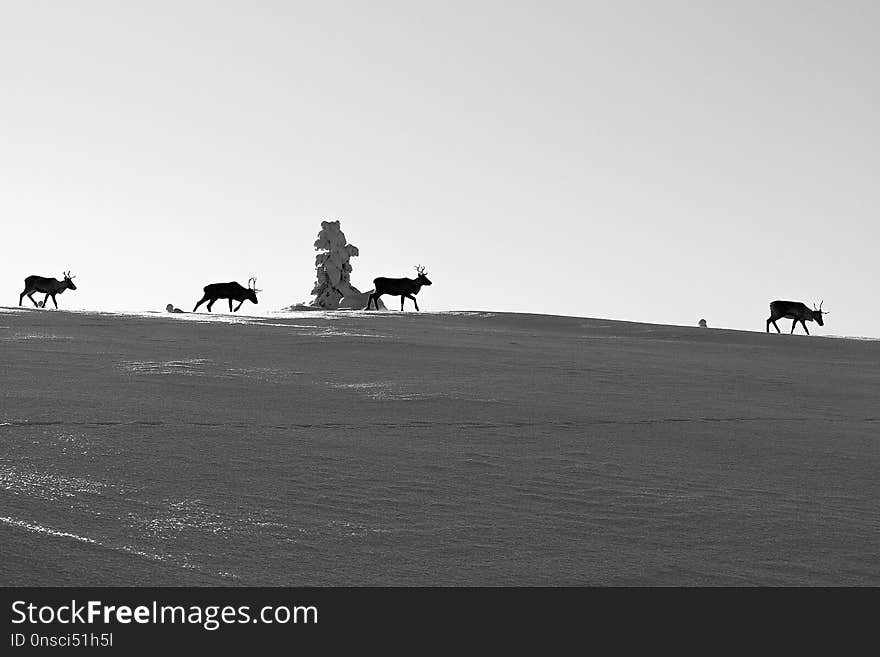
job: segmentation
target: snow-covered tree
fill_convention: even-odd
[[[322,221],[320,231],[314,245],[318,253],[315,260],[317,276],[312,293],[314,297],[309,305],[331,310],[342,308],[365,309],[368,293],[363,293],[351,285],[350,278],[352,270],[350,259],[359,255],[358,247],[348,243],[340,227],[340,221]]]

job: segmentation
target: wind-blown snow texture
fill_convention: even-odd
[[[880,584],[880,448],[880,343],[636,324],[573,318],[483,313],[317,313],[269,318],[165,316],[145,317],[30,310],[0,313],[0,584],[292,584]]]

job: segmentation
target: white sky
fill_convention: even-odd
[[[353,283],[365,291],[375,276],[413,275],[413,264],[424,263],[434,284],[419,295],[422,310],[469,309],[512,310],[677,323],[763,330],[770,299],[821,300],[832,313],[822,333],[880,336],[878,230],[880,6],[874,2],[351,2],[0,2],[0,304],[16,305],[24,276],[74,270],[80,289],[58,297],[62,308],[160,309],[170,302],[190,310],[205,283],[259,277],[261,312],[308,299],[313,282],[313,244],[323,219],[337,219],[362,255],[354,260]]]

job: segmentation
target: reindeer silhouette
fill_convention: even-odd
[[[75,290],[77,289],[72,280],[74,278],[68,271],[63,273],[63,280],[59,281],[58,279],[32,275],[24,279],[25,290],[20,294],[19,306],[21,306],[24,297],[26,296],[33,302],[35,307],[44,307],[50,295],[57,310],[58,307],[55,295],[63,293],[67,289]],[[45,296],[42,302],[42,306],[35,301],[31,295],[36,292],[45,293]]]
[[[208,301],[207,309],[210,313],[214,303],[219,299],[224,298],[229,300],[229,308],[230,312],[237,312],[240,308],[245,300],[250,300],[253,304],[258,304],[256,293],[262,291],[255,288],[257,278],[253,277],[248,280],[248,287],[246,288],[235,282],[209,284],[203,288],[204,296],[198,301],[193,310],[194,313],[203,302]],[[233,300],[240,302],[233,311],[232,304]]]
[[[409,298],[414,302],[416,311],[420,310],[415,297],[419,292],[422,286],[429,286],[433,283],[427,278],[424,267],[417,264],[416,268],[418,275],[416,279],[404,278],[392,278],[380,277],[373,280],[375,288],[368,298],[368,303],[365,310],[369,310],[372,302],[378,311],[378,300],[385,294],[401,297],[401,312],[404,308],[404,299]]]
[[[806,325],[806,321],[816,321],[819,326],[824,326],[823,315],[831,314],[822,310],[822,302],[820,304],[818,309],[814,306],[812,310],[803,303],[790,301],[777,300],[770,303],[770,308],[771,314],[766,323],[766,332],[769,332],[769,327],[772,322],[778,333],[782,333],[776,323],[778,319],[787,318],[794,319],[791,330],[792,335],[799,321],[803,327],[805,332],[810,335]]]

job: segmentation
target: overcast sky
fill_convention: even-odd
[[[877,2],[476,2],[185,2],[29,2],[0,2],[0,305],[16,305],[24,276],[74,270],[80,288],[58,298],[62,308],[158,310],[170,302],[190,310],[205,283],[259,277],[261,312],[308,299],[314,279],[314,242],[322,220],[335,218],[362,255],[354,260],[353,284],[366,291],[375,276],[412,276],[414,264],[426,264],[434,285],[420,294],[422,310],[486,309],[566,314],[694,325],[703,317],[713,326],[763,330],[770,299],[823,300],[832,314],[821,333],[880,336],[878,229],[880,150],[878,111],[880,7]]]

